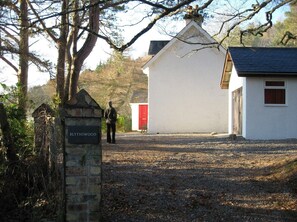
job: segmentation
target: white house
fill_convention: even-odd
[[[132,122],[132,130],[135,131],[145,131],[147,130],[148,116],[148,104],[146,103],[130,103],[131,108]]]
[[[297,64],[296,60],[297,56],[297,48],[260,48],[230,47],[227,52],[221,81],[221,88],[228,89],[229,99],[229,117],[228,132],[231,134],[237,134],[241,135],[247,139],[278,139],[297,138]]]
[[[147,93],[147,89],[141,89],[143,90],[138,90],[134,92],[130,101],[131,112],[132,128],[133,131],[142,131],[147,130],[148,116],[148,112]]]
[[[220,80],[226,51],[195,21],[190,21],[177,35],[168,42],[163,42],[165,46],[159,51],[144,65],[143,70],[148,76],[148,133],[181,133],[204,132],[227,132],[228,118],[228,92],[220,89]]]

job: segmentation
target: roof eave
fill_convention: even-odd
[[[220,84],[221,89],[228,89],[229,87],[229,83],[232,71],[233,63],[231,56],[228,51],[225,58],[225,60],[223,70],[223,71]]]
[[[277,72],[273,73],[269,72],[248,72],[240,71],[242,72],[237,72],[238,76],[241,77],[275,77],[279,78],[286,77],[297,77],[297,72],[291,73],[285,73]]]

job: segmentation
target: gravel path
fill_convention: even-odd
[[[115,145],[107,144],[103,140],[103,221],[126,221],[130,222],[137,221],[141,222],[152,221],[156,222],[167,221],[173,222],[204,221],[297,221],[297,201],[296,194],[284,183],[268,178],[272,170],[276,170],[284,164],[297,158],[297,140],[271,141],[257,141],[233,140],[206,135],[197,134],[181,135],[155,135],[133,134],[119,134]]]

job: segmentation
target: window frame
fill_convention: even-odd
[[[275,107],[279,106],[281,107],[285,106],[288,106],[287,101],[287,82],[285,80],[281,79],[277,80],[275,79],[271,80],[273,79],[266,79],[268,80],[264,80],[264,101],[263,101],[265,106],[277,106]],[[266,89],[283,89],[284,91],[285,99],[285,103],[266,103],[265,100],[265,93]],[[285,84],[282,86],[267,86],[266,83],[268,82],[282,82]]]

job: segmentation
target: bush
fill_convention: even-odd
[[[119,116],[117,122],[117,128],[118,132],[129,132],[133,129],[132,128],[131,118],[127,116]]]
[[[33,122],[27,121],[23,112],[14,101],[17,101],[16,92],[15,93],[16,88],[13,87],[9,89],[7,87],[8,93],[2,97],[2,102],[5,106],[8,120],[16,154],[18,158],[14,161],[8,161],[6,157],[6,147],[0,143],[0,217],[0,221],[40,221],[40,218],[44,217],[44,211],[51,212],[47,214],[54,214],[56,209],[49,203],[57,203],[54,201],[48,201],[55,193],[55,183],[49,183],[49,178],[47,170],[47,163],[45,162],[35,155],[33,147],[34,133]],[[0,131],[0,140],[1,138],[1,129]],[[38,212],[42,210],[42,214]]]
[[[132,129],[132,121],[130,117],[126,116],[118,116],[116,126],[116,131],[119,132],[130,132]],[[102,133],[106,133],[106,125],[105,118],[102,118]]]

